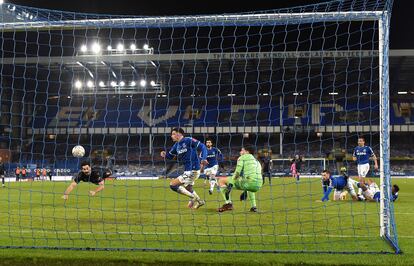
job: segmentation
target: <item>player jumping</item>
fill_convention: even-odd
[[[177,157],[178,161],[184,163],[184,173],[170,182],[170,188],[177,193],[185,195],[191,199],[188,205],[188,208],[197,209],[205,204],[205,201],[200,199],[197,193],[193,189],[193,185],[200,175],[200,159],[197,152],[197,148],[201,150],[201,163],[206,166],[207,162],[207,150],[205,145],[196,139],[189,137],[184,137],[184,130],[181,128],[174,128],[171,132],[171,138],[175,143],[168,152],[164,151],[161,152],[161,157],[171,159]]]

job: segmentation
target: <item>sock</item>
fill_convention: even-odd
[[[192,193],[193,197],[193,199],[197,200],[201,199],[200,198],[197,193],[193,190],[193,186],[191,185],[187,185],[189,186],[184,187],[188,192]]]
[[[221,194],[222,194],[226,204],[232,203],[229,191],[230,190],[226,187],[228,186],[223,186],[225,187],[221,187],[220,190]]]
[[[194,190],[192,193],[194,197],[192,197],[196,200],[199,200],[200,198],[196,192]]]
[[[195,195],[199,196],[194,192],[192,193],[188,191],[185,187],[181,186],[179,186],[179,188],[177,190],[178,193],[185,195],[191,198],[195,198]]]
[[[210,191],[213,191],[214,189],[214,187],[216,183],[216,179],[214,177],[210,179]]]
[[[301,176],[297,175],[296,176],[297,181],[299,181],[300,177]]]
[[[250,199],[251,207],[256,207],[256,203],[255,192],[251,192],[249,190],[247,193],[248,195],[249,201]]]

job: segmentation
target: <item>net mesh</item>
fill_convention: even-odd
[[[387,68],[388,61],[379,61],[381,48],[387,52],[388,42],[380,43],[379,20],[391,12],[392,1],[359,0],[353,1],[344,0],[294,8],[221,15],[159,17],[133,17],[63,12],[6,4],[1,5],[0,15],[1,43],[1,155],[6,163],[7,189],[0,197],[5,207],[1,209],[0,246],[10,246],[112,249],[203,250],[303,252],[379,252],[390,250],[380,236],[380,215],[387,214],[390,231],[386,236],[398,249],[390,192],[385,193],[385,208],[376,203],[344,201],[317,202],[323,195],[319,174],[322,166],[337,174],[340,167],[346,166],[350,175],[357,175],[352,153],[361,135],[379,157],[387,158],[385,149],[380,155],[381,136],[388,133],[381,129],[382,109],[380,67]],[[257,194],[258,213],[250,213],[250,202],[234,200],[234,211],[218,214],[217,209],[225,202],[216,187],[210,196],[208,183],[198,179],[193,188],[207,204],[196,211],[187,208],[188,198],[170,190],[170,181],[183,173],[183,164],[163,159],[159,153],[172,147],[170,132],[173,127],[182,127],[186,134],[202,142],[210,138],[224,155],[217,177],[232,176],[242,147],[252,143],[256,149],[255,155],[263,165],[263,176],[270,177]],[[80,182],[66,200],[61,197],[85,159],[100,173],[105,169],[111,169],[113,178],[105,180],[105,189],[92,197],[88,192],[97,188],[93,183]],[[290,176],[291,161],[296,155],[302,158],[299,179]],[[273,159],[283,162],[286,177],[279,178],[269,164]],[[75,145],[82,145],[86,151],[85,158],[74,158],[71,151]],[[390,189],[390,174],[384,171],[385,189]],[[371,168],[370,177],[380,174]],[[238,190],[233,190],[233,198],[238,198]],[[315,162],[306,158],[323,158]]]

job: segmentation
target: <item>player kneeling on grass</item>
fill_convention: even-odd
[[[243,192],[240,197],[240,200],[244,200],[248,197],[250,199],[251,207],[250,212],[257,212],[256,200],[255,193],[262,187],[263,183],[262,174],[262,170],[260,162],[253,156],[254,152],[253,147],[248,146],[241,148],[240,155],[241,155],[238,159],[236,169],[232,177],[219,178],[219,184],[221,192],[225,200],[225,204],[220,208],[219,207],[218,212],[222,212],[226,211],[233,210],[233,205],[231,200],[230,193],[233,187],[238,190],[242,190]]]
[[[322,172],[322,179],[324,194],[323,198],[320,200],[325,201],[329,200],[329,194],[333,191],[331,190],[335,189],[334,194],[334,201],[339,200],[343,200],[347,197],[346,196],[347,193],[344,193],[345,191],[349,193],[354,200],[358,200],[357,196],[355,192],[354,188],[350,182],[348,182],[348,177],[343,171],[342,175],[336,176],[332,176],[330,172],[331,171],[325,170]]]
[[[90,196],[95,196],[96,194],[104,189],[104,185],[105,179],[109,177],[112,173],[111,171],[107,169],[101,175],[99,171],[93,170],[92,171],[90,163],[85,161],[81,163],[81,171],[75,177],[72,182],[67,188],[62,197],[63,199],[67,200],[69,195],[74,188],[82,181],[85,182],[89,182],[99,186],[93,191],[89,192]]]

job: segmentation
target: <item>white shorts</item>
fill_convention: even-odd
[[[370,189],[366,189],[368,190],[362,192],[362,196],[363,195],[365,199],[370,200],[372,200],[375,193],[371,190]]]
[[[372,184],[368,186],[367,185],[367,190],[362,192],[362,194],[366,199],[371,200],[372,200],[375,194],[380,191],[379,187],[374,183]]]
[[[181,175],[178,178],[178,179],[184,186],[193,185],[194,185],[195,180],[196,180],[199,178],[200,174],[200,170],[194,170],[192,171],[186,171]]]
[[[335,190],[334,193],[334,201],[336,201],[341,200],[341,196],[344,192],[345,194],[347,190]]]
[[[212,175],[216,175],[218,171],[218,165],[215,165],[209,168],[204,169],[204,173],[205,175],[210,177]]]
[[[356,193],[353,184],[354,181],[352,179],[348,179],[348,180],[347,184],[345,188],[341,190],[336,190],[335,188],[334,195],[334,200],[339,200],[342,193],[345,191],[350,192],[348,193],[352,196],[356,196]]]
[[[369,163],[365,164],[361,164],[357,165],[358,172],[358,176],[361,177],[366,177],[366,176],[369,171],[370,167]]]

